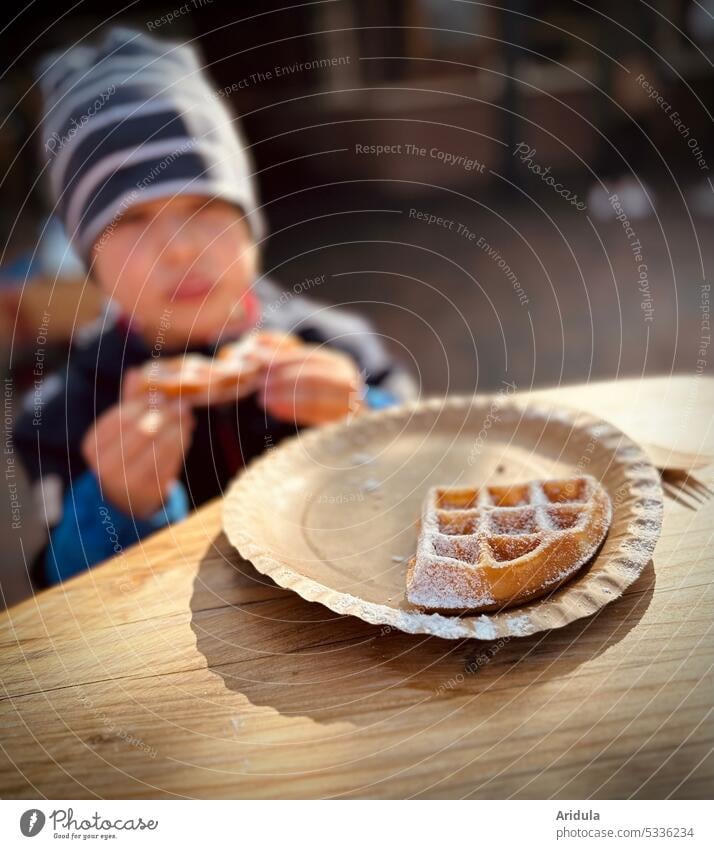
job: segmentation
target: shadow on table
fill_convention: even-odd
[[[487,641],[469,640],[451,641],[428,636],[410,635],[385,627],[373,626],[353,617],[340,616],[277,586],[238,555],[222,533],[212,541],[200,563],[191,599],[192,623],[198,650],[206,659],[209,671],[221,677],[227,689],[243,694],[253,705],[268,706],[286,716],[307,716],[317,723],[349,722],[370,725],[378,714],[380,721],[434,699],[443,700],[445,713],[473,698],[496,698],[507,704],[525,687],[533,688],[558,679],[607,652],[637,624],[649,606],[656,582],[652,561],[627,593],[594,616],[559,629],[527,637]],[[637,669],[638,657],[631,658],[633,669]]]

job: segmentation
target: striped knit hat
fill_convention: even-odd
[[[236,121],[207,82],[197,53],[187,45],[159,40],[129,28],[112,28],[98,47],[79,46],[47,57],[38,71],[45,104],[42,128],[42,144],[48,167],[55,210],[76,250],[88,263],[95,239],[130,206],[140,202],[188,193],[221,198],[240,206],[248,218],[255,240],[261,239],[264,231],[251,180],[252,166]]]

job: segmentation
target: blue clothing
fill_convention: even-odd
[[[92,471],[88,470],[72,483],[65,494],[63,508],[63,518],[53,531],[46,551],[45,574],[49,585],[65,580],[123,550],[162,527],[186,517],[189,512],[189,502],[185,488],[181,482],[177,481],[170,493],[166,504],[149,518],[141,519],[128,515],[103,498],[97,478]]]

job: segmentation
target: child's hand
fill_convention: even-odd
[[[120,509],[139,518],[148,517],[162,506],[173,482],[177,479],[185,453],[190,445],[195,421],[189,409],[175,400],[169,401],[159,397],[150,407],[148,394],[143,390],[142,381],[136,369],[125,373],[122,400],[99,417],[83,439],[82,452],[84,459],[100,480],[104,496]]]
[[[263,387],[259,391],[259,403],[269,413],[279,419],[307,425],[315,425],[338,420],[360,411],[363,406],[364,382],[354,362],[346,354],[321,346],[305,344],[293,349],[277,352],[267,370]]]

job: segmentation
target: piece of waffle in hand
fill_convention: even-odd
[[[226,401],[226,393],[232,393],[237,398],[250,394],[258,388],[261,376],[278,354],[289,349],[294,349],[302,344],[299,338],[291,334],[265,331],[248,333],[242,340],[222,346],[214,358],[195,353],[152,359],[141,368],[144,390],[159,392],[169,397],[181,397],[198,405]]]
[[[428,492],[423,507],[416,555],[410,560],[407,575],[407,599],[412,604],[432,610],[452,611],[471,610],[489,611],[509,607],[545,594],[573,575],[591,559],[606,536],[612,517],[611,502],[603,487],[590,475],[556,480],[535,480],[520,484],[474,488],[433,487]]]
[[[221,390],[234,390],[236,395],[249,394],[253,389],[260,370],[260,365],[246,359],[240,361],[236,358],[232,361],[206,357],[200,354],[187,354],[183,356],[165,357],[150,361],[142,367],[142,377],[145,391],[157,391],[169,397],[180,397],[201,402],[209,402],[212,393],[217,394]]]

